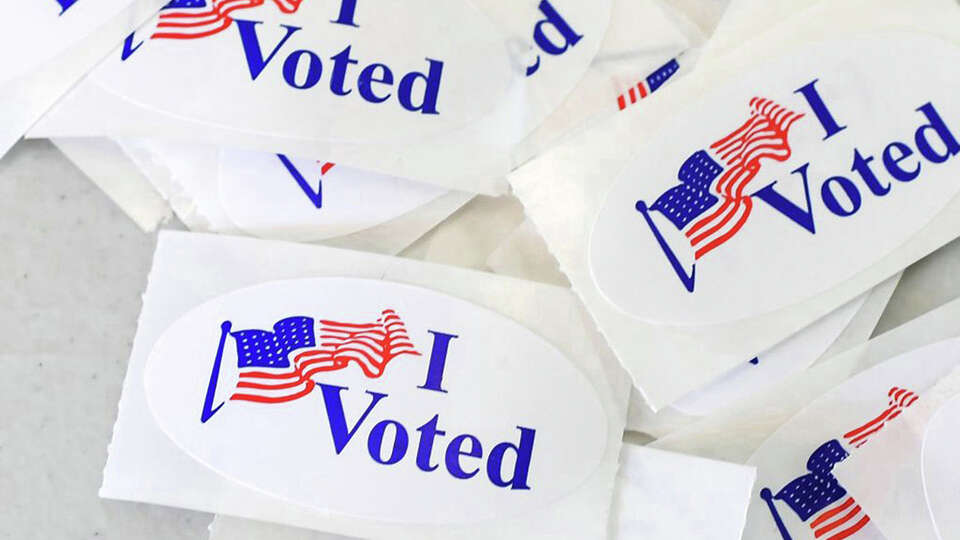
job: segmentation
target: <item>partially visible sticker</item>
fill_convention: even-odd
[[[944,69],[943,65],[960,66],[960,48],[937,38],[916,34],[892,33],[810,44],[740,76],[736,81],[711,93],[689,110],[682,111],[655,140],[637,141],[638,155],[609,193],[592,232],[588,257],[593,279],[606,299],[628,314],[653,323],[690,326],[730,323],[786,308],[840,284],[901,247],[928,224],[960,191],[960,107],[952,92],[960,83],[960,69]],[[885,75],[893,71],[912,74],[892,86]]]
[[[319,278],[273,282],[235,291],[198,306],[171,325],[152,348],[144,376],[148,404],[160,428],[191,457],[242,485],[302,506],[374,520],[410,523],[468,523],[517,515],[545,505],[575,491],[596,470],[607,449],[607,416],[592,384],[562,353],[526,328],[494,312],[428,289],[381,281],[349,278]],[[374,498],[390,504],[370,504]]]
[[[812,324],[773,348],[738,366],[710,385],[687,395],[671,405],[684,413],[697,416],[705,416],[761,390],[809,367],[831,346],[863,304],[867,295],[863,295]]]
[[[960,441],[960,396],[956,396],[943,405],[931,419],[926,429],[921,456],[923,484],[930,516],[941,539],[946,540],[960,538],[960,516],[956,511],[957,494],[960,483],[960,468],[956,457],[958,445]]]
[[[120,50],[93,73],[91,79],[112,93],[149,110],[203,124],[271,136],[283,136],[330,143],[402,143],[449,134],[494,117],[490,131],[517,139],[535,127],[576,83],[597,50],[609,19],[610,0],[587,5],[569,0],[541,0],[539,4],[465,1],[389,0],[371,4],[356,0],[173,0],[153,21],[127,39]],[[524,115],[515,115],[517,105],[524,108]]]
[[[838,540],[842,538],[872,538],[879,533],[866,511],[856,502],[856,493],[849,493],[833,474],[834,467],[874,439],[888,425],[921,399],[926,391],[960,362],[960,339],[951,339],[908,352],[855,376],[817,399],[780,428],[747,461],[758,468],[758,478],[748,516],[745,538],[784,538],[816,540]]]
[[[324,160],[303,159],[285,155],[221,149],[219,163],[219,191],[225,212],[237,227],[256,236],[297,241],[315,241],[356,232],[396,218],[443,195],[448,191],[430,185],[335,164]]]

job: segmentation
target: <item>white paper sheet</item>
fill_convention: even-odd
[[[486,263],[488,267],[498,274],[507,275],[524,279],[562,286],[569,286],[569,282],[558,269],[557,263],[530,221],[526,218],[517,228],[513,230],[495,250],[488,257]]]
[[[627,425],[628,429],[661,438],[709,420],[715,414],[724,415],[723,411],[737,408],[739,402],[748,402],[753,397],[765,394],[766,389],[773,387],[803,371],[811,365],[868,340],[899,279],[892,278],[867,293],[857,304],[846,309],[858,308],[848,318],[843,312],[831,314],[798,333],[769,351],[775,361],[782,364],[778,368],[752,374],[746,370],[760,367],[749,364],[734,369],[747,371],[748,378],[742,375],[731,377],[732,384],[728,385],[718,380],[704,389],[705,401],[694,403],[694,407],[705,404],[713,406],[708,410],[700,409],[686,410],[672,405],[655,412],[648,408],[636,391],[632,392]],[[759,362],[763,361],[765,355],[761,354]]]
[[[631,113],[616,116],[602,128],[560,146],[509,176],[513,186],[579,295],[585,300],[592,314],[651,405],[657,409],[714,378],[758,351],[768,348],[893,274],[952,238],[957,228],[955,213],[947,209],[925,228],[922,236],[850,280],[804,302],[761,317],[730,324],[684,330],[640,323],[611,306],[592,283],[586,259],[588,236],[593,217],[603,199],[604,191],[632,146],[623,142],[640,140],[643,134]],[[923,21],[925,31],[932,31],[927,19],[943,19],[944,9],[954,9],[952,4],[934,0],[911,7],[905,19],[893,3],[882,9],[874,2],[870,4],[869,18],[849,4],[822,4],[810,9],[786,28],[779,28],[776,36],[765,36],[763,54],[768,58],[804,40],[815,40],[831,31],[831,25],[842,31],[850,21],[845,16],[859,17],[863,28],[887,28],[894,20],[900,25]],[[645,110],[644,124],[654,124],[653,117],[667,123],[684,104],[697,96],[718,77],[727,76],[756,62],[757,41],[724,58],[723,66],[698,64],[695,77],[686,77]],[[945,24],[939,32],[951,35]],[[667,364],[658,360],[665,357],[672,359]],[[817,20],[816,26],[803,22]]]
[[[162,6],[166,0],[123,0],[66,2],[57,0],[30,1],[23,5],[11,5],[2,25],[2,46],[9,52],[0,66],[3,73],[0,77],[0,113],[4,119],[0,135],[0,157],[4,154],[37,120],[50,107],[130,32]]]
[[[738,540],[742,532],[749,495],[755,479],[755,468],[645,448],[625,443],[621,452],[614,503],[610,518],[610,538],[618,540],[648,540],[686,538],[709,540]],[[252,540],[268,537],[274,540],[340,540],[348,537],[217,515],[211,526],[210,540]]]
[[[611,525],[611,538],[618,540],[669,540],[681,538],[708,540],[738,540],[742,534],[749,496],[756,477],[756,470],[750,467],[667,452],[624,443],[621,455],[621,465],[618,475],[618,485]]]
[[[202,511],[222,512],[358,536],[376,538],[527,538],[571,533],[580,538],[604,538],[627,398],[628,385],[623,377],[612,377],[616,363],[569,290],[435,265],[321,247],[212,235],[163,232],[160,236],[118,413],[100,496],[193,508]],[[388,280],[431,288],[492,309],[527,326],[572,359],[598,389],[609,421],[608,446],[601,469],[571,495],[528,516],[469,526],[404,526],[320,513],[269,497],[226,480],[181,452],[153,422],[140,384],[147,355],[161,332],[184,312],[205,301],[244,286],[281,279],[343,275]],[[254,258],[256,265],[241,263]]]
[[[728,10],[732,0],[661,0],[664,5],[681,14],[691,22],[702,36],[711,38]]]
[[[400,253],[402,257],[480,270],[488,270],[486,263],[489,256],[523,219],[523,210],[516,198],[509,196],[492,197],[478,196]]]
[[[837,466],[835,474],[842,484],[858,494],[858,501],[884,535],[889,538],[909,538],[919,540],[945,540],[955,538],[960,534],[955,510],[956,494],[956,469],[955,465],[957,397],[960,393],[960,371],[954,370],[923,395],[919,401],[881,432],[872,443]],[[937,418],[948,422],[938,426]],[[931,440],[931,426],[935,432]]]
[[[825,360],[799,375],[795,376],[744,402],[708,417],[652,443],[651,447],[740,463],[745,462],[772,433],[808,404],[853,375],[905,352],[955,336],[960,336],[960,300],[953,300],[940,307],[852,349]]]
[[[784,22],[804,9],[811,6],[821,0],[730,0],[714,31],[703,48],[701,58],[708,62],[733,50],[770,29]]]

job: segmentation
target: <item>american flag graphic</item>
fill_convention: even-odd
[[[216,34],[228,28],[232,22],[231,14],[236,11],[261,6],[267,0],[172,0],[161,10],[155,32],[151,35],[151,39],[196,39]],[[284,13],[293,13],[297,11],[302,0],[271,0]]]
[[[901,414],[903,410],[915,403],[919,397],[914,393],[908,390],[902,388],[894,387],[888,393],[888,408],[886,409],[876,417],[857,428],[843,435],[844,440],[853,447],[858,448],[867,442],[869,438],[878,432],[884,427],[885,423],[895,418]]]
[[[842,540],[850,537],[859,538],[873,535],[875,531],[870,522],[870,518],[840,484],[832,472],[835,465],[848,457],[853,450],[860,447],[883,428],[886,423],[894,418],[918,399],[916,394],[903,388],[893,387],[888,391],[888,407],[881,414],[842,436],[843,442],[833,439],[824,443],[811,454],[807,462],[808,473],[794,479],[775,494],[765,487],[759,495],[766,501],[783,538],[787,540],[791,538],[776,509],[774,500],[780,500],[787,504],[802,522],[807,522],[815,539]]]
[[[643,80],[639,81],[625,92],[620,94],[617,99],[617,105],[619,110],[625,110],[628,104],[635,104],[639,100],[647,97],[658,89],[679,70],[680,66],[677,59],[672,59],[651,73]]]
[[[792,154],[787,138],[790,127],[804,115],[789,110],[768,99],[756,97],[749,102],[751,113],[747,121],[733,132],[712,144],[709,149],[696,152],[681,166],[678,176],[682,184],[664,192],[650,208],[661,212],[688,238],[696,260],[723,244],[735,235],[745,223],[752,209],[752,200],[745,192],[749,184],[759,173],[762,160],[786,161]]]
[[[403,322],[393,309],[383,311],[375,322],[357,324],[299,316],[287,317],[274,324],[273,331],[254,329],[231,332],[236,344],[238,359],[239,379],[231,400],[265,403],[281,403],[296,400],[309,394],[315,386],[312,376],[318,373],[344,369],[351,363],[356,364],[368,378],[379,378],[390,361],[401,355],[421,356],[410,340]]]

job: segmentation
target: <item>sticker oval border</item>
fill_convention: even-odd
[[[347,516],[378,521],[415,524],[467,524],[508,517],[538,510],[576,491],[600,470],[609,445],[609,413],[597,390],[595,383],[584,373],[582,369],[550,342],[516,321],[491,309],[451,295],[423,287],[390,281],[361,278],[335,277],[319,277],[270,281],[238,289],[218,296],[188,310],[167,327],[153,345],[147,359],[142,380],[148,407],[157,425],[174,444],[193,459],[221,476],[262,494],[308,508],[326,511]],[[315,501],[307,501],[290,492],[277,491],[275,486],[265,487],[249,478],[240,477],[203,454],[204,450],[182,439],[199,429],[195,427],[174,426],[175,421],[187,418],[171,408],[176,407],[186,410],[185,399],[177,399],[189,390],[182,388],[178,395],[165,400],[160,397],[161,391],[157,387],[165,379],[164,371],[178,371],[185,365],[190,365],[186,355],[179,355],[180,360],[159,367],[158,358],[172,358],[168,354],[191,349],[195,355],[202,355],[190,342],[185,345],[177,341],[196,332],[197,325],[193,323],[199,319],[208,319],[212,322],[222,319],[229,309],[246,306],[250,310],[259,311],[261,320],[277,320],[283,311],[291,315],[298,310],[294,304],[298,303],[306,305],[334,297],[338,294],[344,294],[361,292],[361,304],[385,290],[394,291],[394,304],[405,304],[405,313],[417,313],[418,308],[426,310],[424,299],[439,299],[443,311],[441,319],[448,322],[450,313],[462,313],[465,317],[463,326],[481,329],[505,329],[523,336],[526,344],[547,353],[566,367],[556,366],[547,359],[541,359],[530,365],[550,366],[551,379],[548,387],[552,394],[557,384],[557,371],[568,370],[565,386],[579,389],[581,395],[576,410],[580,411],[577,424],[573,424],[569,418],[553,421],[556,416],[554,412],[545,411],[543,407],[536,407],[524,413],[541,421],[546,418],[553,422],[553,427],[567,432],[557,436],[553,434],[545,435],[556,444],[562,443],[564,437],[575,442],[584,439],[575,435],[586,428],[595,432],[596,444],[586,448],[576,459],[571,461],[569,447],[558,447],[553,453],[559,456],[545,462],[541,457],[541,468],[568,462],[581,465],[580,470],[571,474],[569,470],[557,470],[539,474],[539,482],[549,482],[549,493],[519,505],[516,500],[490,504],[498,495],[486,495],[468,511],[461,510],[461,515],[450,517],[449,512],[441,519],[424,519],[423,516],[437,516],[437,510],[421,511],[422,516],[407,520],[403,511],[398,512],[390,504],[388,512],[365,512],[329,504],[337,498],[328,496],[322,505]],[[461,429],[457,422],[463,423],[465,417],[474,420],[475,406],[465,405],[441,408],[439,429]],[[322,285],[311,289],[308,295],[301,294],[296,298],[280,297],[273,306],[269,306],[270,314],[262,314],[264,304],[258,303],[251,307],[249,303],[261,295],[280,291],[289,292],[305,284]],[[384,475],[383,466],[370,462],[380,468],[361,473],[383,494],[385,485],[392,483]],[[323,434],[324,406],[318,412],[318,437],[330,438],[330,433]],[[470,480],[454,480],[452,485],[463,486],[473,481],[487,483],[482,472]],[[187,384],[192,386],[194,400],[200,395],[196,390],[207,386],[207,380],[193,381]],[[415,388],[408,394],[391,394],[390,398],[399,397],[398,402],[427,390]],[[411,435],[410,447],[398,465],[413,460],[413,441],[415,436]],[[208,346],[202,353],[205,364],[202,369],[210,371],[210,351]],[[464,393],[476,390],[482,385],[471,379],[472,383],[457,391]],[[437,469],[429,473],[412,469],[421,475],[444,474],[442,458]],[[400,493],[410,489],[409,483],[397,480],[396,492]],[[330,469],[349,469],[352,465],[331,461]],[[519,427],[518,423],[507,419],[499,422],[498,426]],[[189,407],[193,416],[199,420],[199,415],[193,413],[200,410],[199,401]],[[244,328],[269,328],[269,325],[261,324],[256,325],[242,324]],[[416,377],[417,384],[423,381],[424,369],[418,369]],[[412,427],[407,431],[413,432],[412,426],[421,421],[418,416],[415,420],[402,421]],[[357,448],[363,448],[362,435],[368,435],[368,429],[355,441]],[[476,497],[477,490],[466,489],[464,497]],[[544,440],[544,432],[537,426],[537,442]],[[509,367],[504,361],[495,355],[489,355],[500,362],[499,368]],[[447,377],[452,376],[451,367],[457,365],[447,361]],[[570,401],[569,395],[565,395],[563,400],[557,399],[556,403],[562,405]],[[417,509],[427,505],[421,496],[418,500]],[[467,505],[453,501],[448,506],[463,507]],[[403,364],[399,361],[389,367],[399,366],[393,373],[400,373],[399,367]],[[354,413],[351,418],[356,418],[359,413],[355,408],[346,414]],[[444,426],[445,419],[455,418],[453,423]],[[480,512],[477,507],[487,504],[486,512]],[[345,376],[360,380],[356,372]],[[492,402],[502,409],[504,400]],[[499,395],[488,393],[486,397],[496,399]],[[523,400],[515,399],[509,403],[523,404]],[[544,455],[542,443],[538,448],[540,456]],[[216,333],[220,334],[220,323],[216,322]],[[490,337],[501,337],[491,330]],[[587,409],[593,409],[593,413],[583,414]],[[516,378],[510,377],[511,385],[520,388],[512,382]],[[355,306],[346,311],[358,311]],[[517,345],[515,341],[509,344],[511,348]],[[480,353],[484,352],[490,347],[486,345]],[[510,368],[516,369],[516,364],[509,364]],[[204,327],[203,331],[209,333],[209,328]],[[220,338],[227,341],[225,333]],[[343,457],[332,454],[330,458]],[[535,469],[532,465],[530,469],[532,475]],[[347,370],[335,374],[347,374]],[[554,440],[555,437],[561,439],[560,443]],[[412,319],[405,317],[408,324]],[[511,438],[507,442],[517,442]],[[487,441],[478,433],[481,440]],[[331,475],[329,470],[323,474]],[[203,425],[198,421],[195,426]],[[403,414],[396,414],[402,419]],[[245,420],[245,427],[250,424]],[[516,412],[511,408],[510,414]],[[415,328],[416,324],[407,327]],[[528,372],[533,367],[527,367]],[[472,431],[476,428],[466,428]],[[532,493],[528,490],[523,493]]]

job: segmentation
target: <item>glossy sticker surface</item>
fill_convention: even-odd
[[[952,92],[960,82],[960,69],[945,69],[943,65],[960,66],[960,48],[929,36],[896,33],[817,43],[798,48],[793,53],[761,65],[708,95],[676,118],[655,140],[637,141],[637,155],[610,192],[592,231],[589,252],[592,276],[605,298],[625,312],[650,322],[693,326],[733,322],[788,307],[842,283],[904,245],[956,196],[960,187],[960,106]],[[911,73],[892,82],[889,73]]]
[[[298,505],[375,520],[415,523],[464,523],[522,514],[573,492],[595,470],[606,450],[606,414],[589,380],[552,345],[511,320],[467,302],[426,289],[382,281],[347,278],[318,278],[273,282],[235,291],[195,308],[169,327],[152,349],[145,372],[146,398],[159,426],[186,453],[217,472],[244,485]]]

